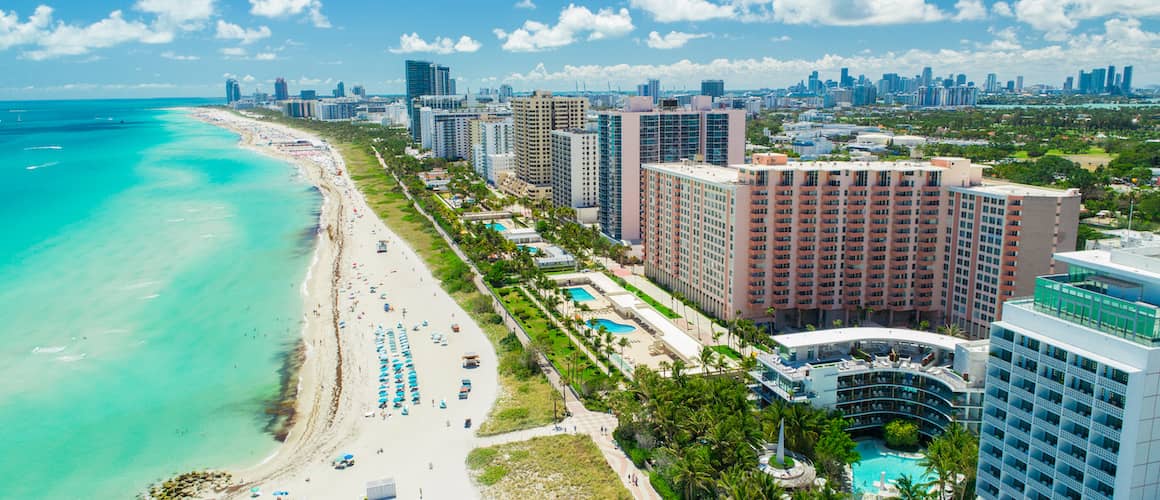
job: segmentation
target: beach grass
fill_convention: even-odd
[[[632,497],[610,468],[596,445],[588,435],[561,434],[483,448],[478,448],[469,453],[466,462],[472,476],[481,486],[483,498],[576,498],[627,499]]]

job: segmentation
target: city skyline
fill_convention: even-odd
[[[826,79],[839,79],[840,68],[848,67],[852,79],[863,73],[873,81],[888,72],[914,76],[930,65],[936,76],[963,73],[978,84],[991,72],[1004,82],[1024,75],[1024,87],[1042,83],[1058,87],[1079,68],[1135,65],[1134,87],[1143,88],[1160,81],[1160,6],[1150,2],[1129,0],[1114,3],[1079,0],[1064,2],[953,0],[903,0],[905,4],[864,0],[843,11],[836,2],[757,1],[713,2],[707,0],[600,2],[513,2],[461,5],[449,9],[434,5],[347,6],[336,2],[263,0],[194,0],[178,4],[160,0],[126,0],[102,6],[16,0],[0,11],[0,66],[7,68],[0,82],[0,99],[156,96],[217,96],[224,78],[238,79],[245,94],[257,89],[272,93],[278,75],[295,88],[331,89],[339,81],[362,85],[372,94],[404,93],[403,60],[431,60],[453,67],[460,92],[509,83],[520,93],[537,88],[632,91],[638,83],[659,78],[663,90],[698,88],[702,79],[722,79],[727,90],[790,86],[815,69]],[[384,26],[383,19],[408,19],[406,26]],[[908,29],[908,37],[893,36],[897,29]],[[440,16],[421,15],[434,9]],[[1017,67],[1020,74],[1002,72]]]

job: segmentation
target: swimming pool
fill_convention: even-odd
[[[487,227],[498,232],[501,232],[506,231],[507,227],[504,224],[496,222],[494,222],[489,224],[488,223]]]
[[[517,245],[518,249],[525,251],[533,255],[536,255],[540,253],[540,251],[538,248],[521,245]]]
[[[595,297],[589,292],[585,289],[581,287],[575,287],[571,288],[566,289],[570,295],[573,301],[579,302],[583,302],[595,300]]]
[[[927,475],[926,469],[920,466],[918,459],[899,456],[885,448],[884,444],[874,440],[863,440],[857,442],[857,450],[861,456],[861,461],[852,466],[853,478],[853,488],[856,493],[874,492],[878,489],[873,484],[880,481],[883,472],[885,472],[887,482],[893,482],[901,475],[906,474],[916,481],[924,482],[933,478]]]
[[[610,332],[614,334],[625,334],[630,333],[636,330],[636,327],[630,325],[618,323],[607,319],[601,318],[587,321],[587,325],[592,328],[599,330],[602,325]]]

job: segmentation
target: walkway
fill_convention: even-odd
[[[680,321],[684,323],[677,322],[678,326],[684,328],[703,345],[713,345],[712,331],[717,331],[722,333],[720,344],[724,344],[728,334],[728,329],[717,324],[713,320],[691,307],[684,307],[667,292],[641,275],[636,273],[641,271],[642,266],[622,266],[610,259],[604,258],[598,258],[599,262],[616,275],[677,313],[683,316]]]

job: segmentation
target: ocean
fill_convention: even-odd
[[[207,104],[210,100],[0,101],[0,381],[0,498],[132,498],[156,480],[193,469],[249,466],[271,454],[278,445],[266,428],[265,405],[279,397],[280,369],[301,335],[302,286],[313,251],[321,197],[291,165],[238,147],[236,135],[166,108]]]

